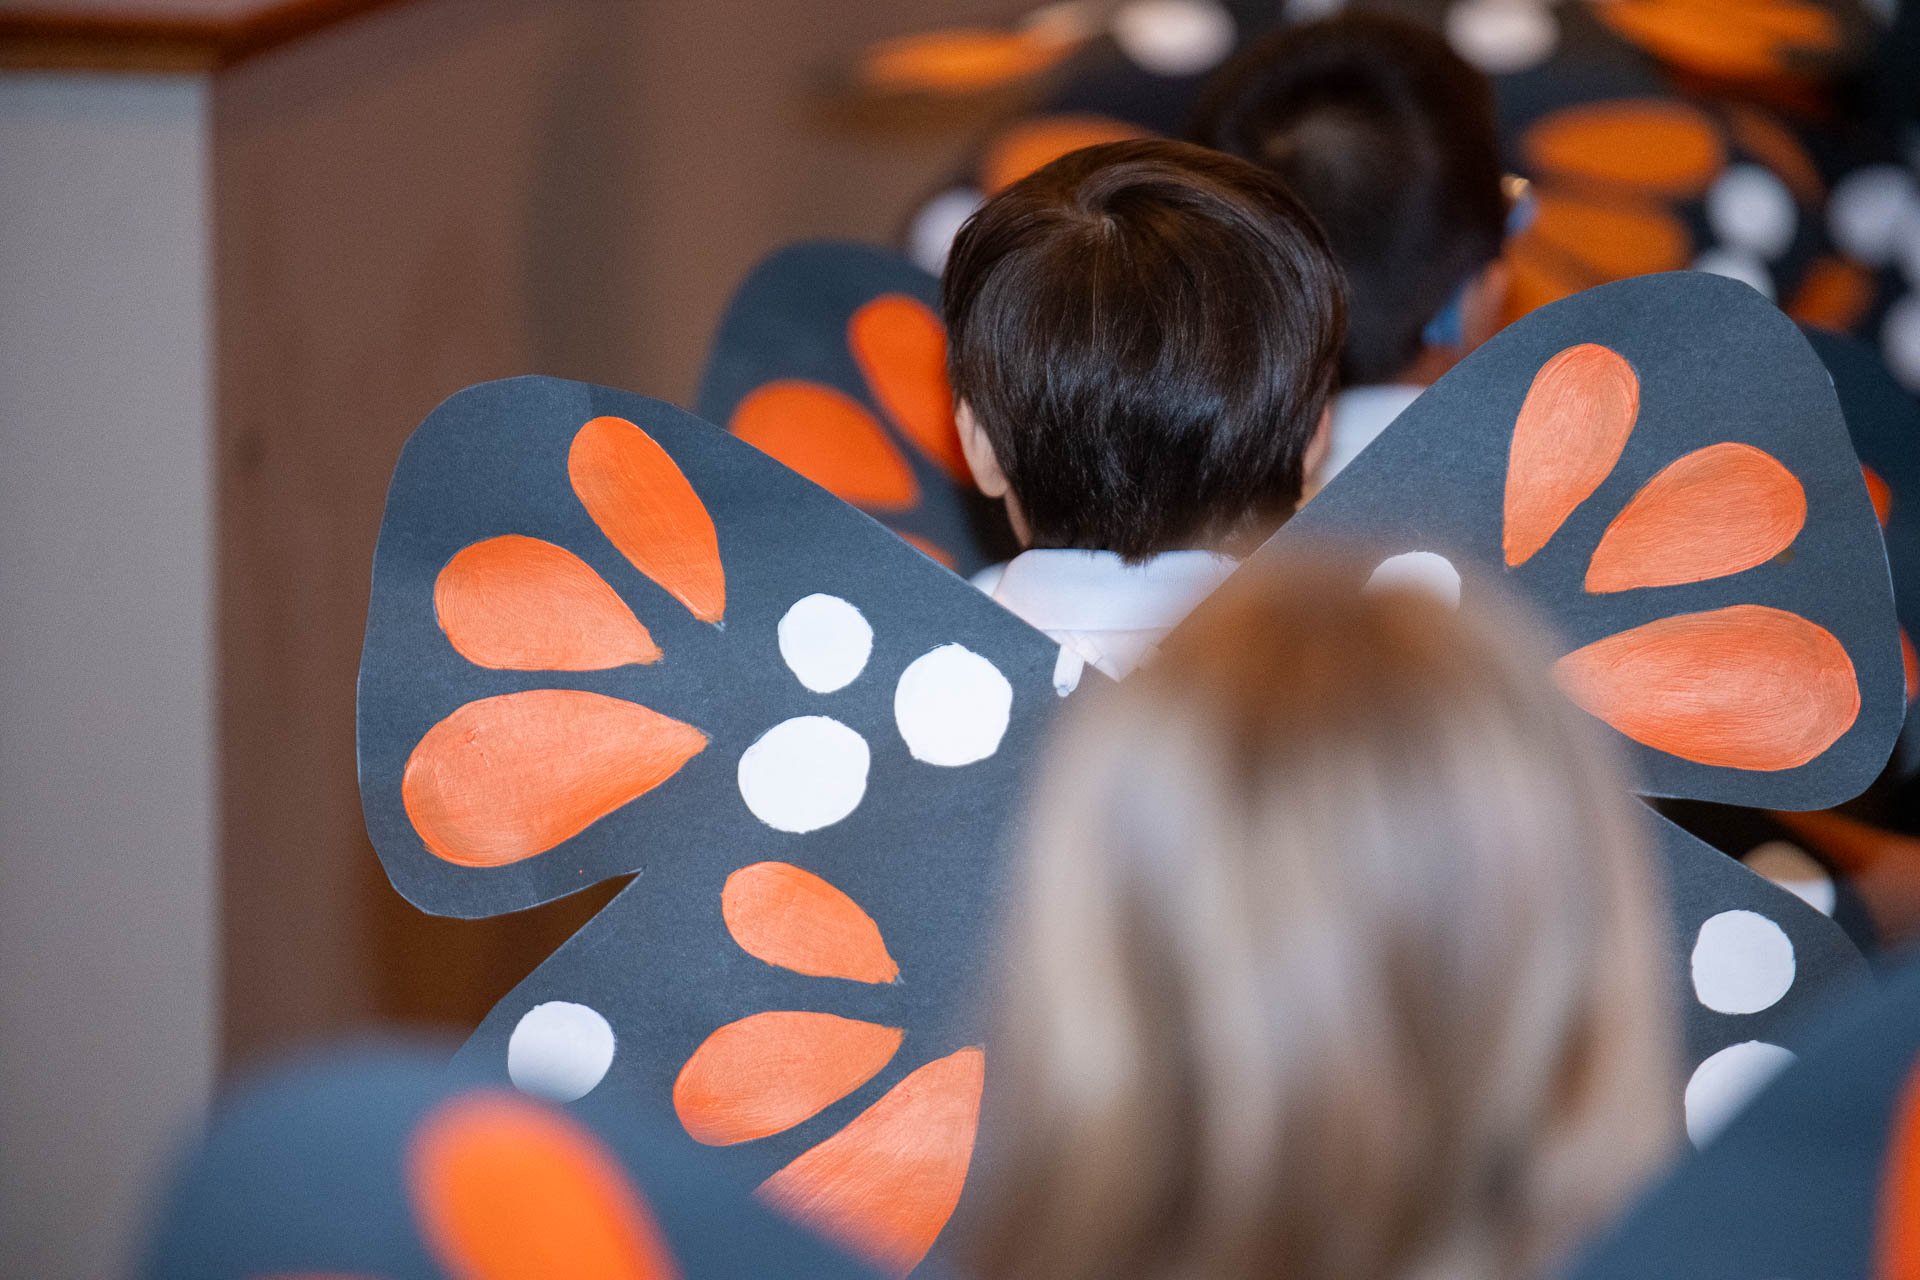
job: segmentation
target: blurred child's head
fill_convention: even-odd
[[[1017,529],[1033,546],[1111,550],[1133,561],[1159,552],[1234,541],[1276,526],[1298,504],[1340,350],[1344,311],[1338,270],[1315,223],[1272,174],[1237,159],[1182,143],[1138,140],[1088,148],[1055,161],[989,200],[961,230],[942,282],[951,374],[969,461],[984,493],[1006,499]]]
[[[1431,380],[1410,373],[1430,345],[1469,350],[1496,330],[1506,287],[1505,269],[1497,263],[1506,231],[1507,208],[1491,90],[1485,78],[1453,52],[1441,36],[1415,24],[1379,15],[1348,15],[1283,30],[1252,45],[1218,73],[1203,96],[1194,131],[1196,140],[1266,167],[1281,177],[1324,228],[1348,280],[1349,325],[1341,372],[1344,385]]]
[[[1679,1130],[1662,915],[1623,772],[1597,728],[1552,687],[1546,648],[1510,615],[1455,610],[1409,586],[1364,596],[1348,567],[1299,564],[1245,569],[1171,637],[1152,666],[1072,706],[1044,770],[1006,926],[982,1153],[983,1199],[969,1237],[982,1280],[1148,1277],[1507,1280],[1536,1274],[1616,1207]]]

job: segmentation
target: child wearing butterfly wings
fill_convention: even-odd
[[[964,456],[983,494],[1000,500],[1027,551],[975,578],[997,601],[1063,645],[1058,686],[1071,689],[1084,664],[1121,677],[1232,569],[1232,552],[1249,550],[1293,511],[1325,445],[1325,408],[1344,328],[1344,304],[1338,269],[1315,222],[1273,175],[1243,161],[1178,142],[1136,141],[1086,148],[1048,165],[990,200],[958,234],[942,281],[950,371]]]
[[[980,1280],[1278,1276],[1307,1280],[1535,1276],[1614,1210],[1678,1137],[1676,1064],[1656,880],[1614,751],[1548,680],[1548,649],[1505,613],[1452,609],[1414,587],[1357,594],[1351,570],[1281,559],[1251,565],[1193,615],[1149,668],[1071,703],[1042,777],[1001,945],[994,1080],[983,1116],[980,1194],[966,1236]]]

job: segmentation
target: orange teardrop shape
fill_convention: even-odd
[[[1920,1065],[1910,1069],[1894,1114],[1881,1183],[1876,1240],[1876,1280],[1920,1280]]]
[[[1509,271],[1508,287],[1502,310],[1503,323],[1511,324],[1538,308],[1605,281],[1596,270],[1524,234],[1509,242],[1505,255]]]
[[[528,1280],[532,1277],[567,1277],[571,1280],[675,1280],[681,1274],[652,1215],[616,1159],[568,1115],[511,1095],[489,1091],[455,1098],[426,1117],[412,1135],[407,1156],[407,1188],[425,1242],[449,1275],[460,1280]]]
[[[1058,37],[1046,30],[1010,32],[971,28],[957,28],[881,41],[868,48],[861,61],[859,78],[871,90],[892,93],[912,92],[954,94],[985,91],[1027,79],[1057,66],[1081,42]]]
[[[694,1051],[678,1075],[672,1093],[675,1110],[688,1134],[705,1145],[727,1145],[765,1137],[802,1123],[867,1082],[890,1061],[905,1036],[903,1030],[818,1012],[775,1011],[756,1014],[718,1028]]]
[[[1816,259],[1808,265],[1793,296],[1784,309],[1798,323],[1839,332],[1853,328],[1872,306],[1877,285],[1875,274],[1869,269],[1853,261],[1828,255]]]
[[[852,398],[832,388],[796,379],[771,382],[752,391],[736,408],[728,427],[735,435],[847,502],[868,509],[895,511],[910,508],[919,500],[919,489],[909,466],[872,416]]]
[[[703,621],[717,624],[725,613],[725,583],[715,528],[707,509],[670,455],[638,425],[610,415],[588,421],[575,436],[569,455],[569,475],[576,494],[605,535],[637,569],[666,590]]]
[[[1794,76],[1809,58],[1837,51],[1842,32],[1834,15],[1821,5],[1800,0],[1611,0],[1589,7],[1596,18],[1664,61],[1713,77],[1737,80],[1762,80]]]
[[[1891,488],[1887,481],[1870,467],[1862,464],[1861,470],[1870,501],[1880,527],[1885,529],[1890,519],[1893,503],[1893,496]]]
[[[1510,449],[1504,501],[1503,549],[1509,567],[1523,564],[1551,539],[1564,521],[1603,482],[1617,462],[1637,419],[1639,388],[1636,375],[1624,357],[1598,344],[1584,344],[1563,350],[1546,362],[1535,376],[1518,415]]]
[[[848,344],[877,400],[911,441],[955,479],[970,486],[972,482],[955,423],[953,397],[946,369],[946,334],[940,318],[922,302],[903,295],[884,295],[863,305],[850,317]]]
[[[790,863],[766,861],[736,870],[728,877],[722,892],[723,919],[740,948],[766,963],[811,976],[833,977],[869,983],[890,983],[898,977],[899,969],[886,947],[878,926],[856,902],[826,880]]]
[[[648,632],[614,590],[591,567],[563,547],[531,537],[509,534],[466,546],[437,575],[434,598],[437,620],[456,651],[476,665],[498,669],[579,671],[655,662],[662,655]]]
[[[1152,136],[1147,131],[1113,118],[1096,115],[1059,115],[1038,117],[1013,124],[990,141],[980,166],[981,187],[989,196],[1014,183],[1064,155],[1089,146]]]
[[[708,740],[699,730],[634,703],[590,692],[544,689],[495,696],[467,703],[430,729],[411,753],[402,776],[402,798],[410,819],[429,851],[447,861],[467,867],[501,866],[542,853],[672,777]]]
[[[1520,147],[1529,167],[1544,177],[1573,179],[1613,187],[1635,188],[1650,194],[1689,198],[1703,193],[1725,166],[1725,150],[1718,130],[1706,114],[1679,101],[1631,98],[1563,108],[1539,120],[1524,132]]]
[[[1827,197],[1826,185],[1810,155],[1791,133],[1770,116],[1755,108],[1735,105],[1729,109],[1732,136],[1739,148],[1777,175],[1787,186],[1799,203],[1817,208]]]
[[[958,1204],[974,1148],[984,1076],[984,1053],[968,1047],[916,1070],[835,1135],[801,1155],[762,1184],[761,1195],[780,1210],[836,1240],[894,1276],[905,1276],[924,1258]]]
[[[1796,614],[1760,605],[1737,605],[1712,611],[1669,617],[1602,639],[1558,660],[1555,679],[1576,704],[1625,735],[1649,747],[1704,765],[1758,771],[1776,771],[1800,766],[1819,756],[1852,726],[1862,705],[1854,667],[1841,642],[1824,628]]]
[[[1533,222],[1514,241],[1528,253],[1561,258],[1569,271],[1581,271],[1592,284],[1686,267],[1692,256],[1692,240],[1686,228],[1673,213],[1653,202],[1625,197],[1582,197],[1537,188],[1537,213]]]
[[[1799,481],[1784,465],[1763,450],[1742,443],[1720,443],[1686,454],[1654,476],[1612,521],[1593,554],[1585,580],[1586,591],[1601,593],[1700,581],[1734,574],[1768,561],[1791,545],[1806,522],[1806,495]]]

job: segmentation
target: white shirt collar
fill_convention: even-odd
[[[976,580],[996,601],[1038,629],[1048,632],[1168,631],[1233,572],[1235,560],[1206,551],[1168,551],[1131,566],[1114,552],[1037,548],[1021,553],[1003,567],[996,580],[988,581],[985,572]]]
[[[1337,394],[1332,401],[1331,439],[1327,457],[1320,470],[1319,482],[1323,487],[1351,462],[1423,393],[1423,387],[1401,384],[1381,384],[1349,388]]]

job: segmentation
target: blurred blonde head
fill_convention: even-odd
[[[1508,609],[1459,612],[1412,588],[1360,595],[1352,566],[1296,564],[1242,572],[1173,637],[1155,663],[1120,686],[1090,693],[1068,715],[1040,787],[1007,921],[986,1116],[982,1194],[968,1242],[981,1280],[1099,1277],[1486,1280],[1534,1275],[1605,1218],[1660,1159],[1679,1126],[1662,915],[1621,768],[1592,725],[1550,686],[1547,649]]]

